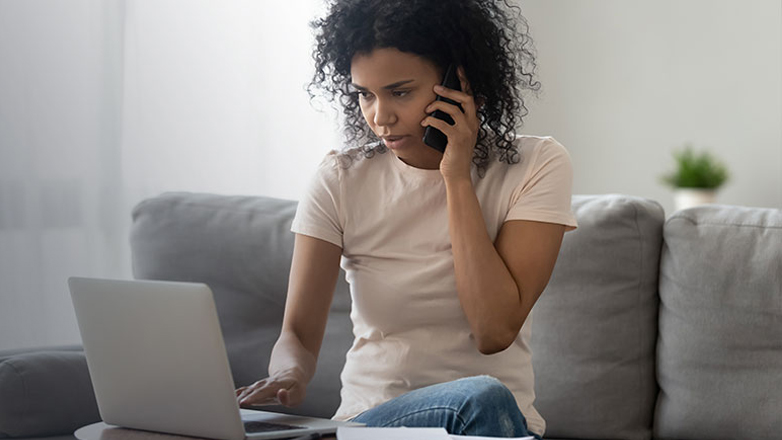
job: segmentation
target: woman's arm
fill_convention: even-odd
[[[426,110],[427,114],[439,109],[449,114],[456,123],[452,125],[431,116],[424,118],[422,125],[431,125],[446,134],[448,142],[440,167],[446,186],[449,224],[458,296],[480,351],[488,355],[504,350],[514,341],[533,306],[547,284],[554,266],[565,230],[565,225],[527,221],[508,221],[502,227],[494,244],[489,237],[480,206],[471,181],[470,169],[479,127],[476,105],[462,67],[458,71],[463,92],[435,86],[434,92],[459,103],[464,111],[444,101],[434,101]]]
[[[530,311],[547,284],[553,270],[566,227],[558,224],[516,220],[504,223],[494,243],[490,239],[472,183],[469,179],[446,179],[449,222],[457,290],[460,301],[480,351],[485,354],[492,354],[506,349],[516,338]]]
[[[296,234],[284,317],[281,334],[273,349],[269,365],[269,377],[237,390],[237,398],[241,405],[264,404],[277,400],[285,406],[294,406],[300,404],[304,399],[306,386],[315,374],[317,359],[320,350],[339,269],[339,262],[342,248],[326,241],[304,235]]]

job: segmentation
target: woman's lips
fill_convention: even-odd
[[[385,144],[388,148],[395,149],[402,147],[408,138],[408,136],[383,136],[383,140]]]

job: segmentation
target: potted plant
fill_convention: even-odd
[[[673,154],[676,164],[676,169],[661,176],[663,182],[674,188],[674,202],[676,210],[678,210],[709,203],[714,203],[717,189],[727,181],[729,176],[726,166],[707,151],[696,153],[690,144],[687,144],[684,149],[676,151]]]

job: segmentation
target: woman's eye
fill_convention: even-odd
[[[396,97],[401,97],[405,96],[410,92],[406,90],[397,90],[392,92],[392,95]]]
[[[366,99],[370,97],[370,94],[366,91],[356,91],[355,93],[357,94],[360,99]]]

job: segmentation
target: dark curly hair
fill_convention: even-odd
[[[527,23],[517,6],[512,6],[505,0],[333,0],[326,16],[310,23],[315,32],[316,45],[313,51],[315,73],[307,89],[312,100],[315,96],[314,87],[322,88],[332,102],[338,100],[342,105],[345,133],[349,147],[358,147],[363,156],[370,157],[386,148],[373,133],[362,116],[357,95],[349,88],[351,61],[357,53],[370,53],[373,49],[390,47],[423,57],[433,62],[443,71],[452,62],[463,66],[474,95],[484,102],[478,110],[480,126],[473,160],[482,176],[493,154],[501,161],[510,164],[519,162],[519,154],[514,145],[517,127],[522,126],[522,118],[529,113],[521,94],[523,90],[539,91],[541,85],[535,78],[535,52]]]

